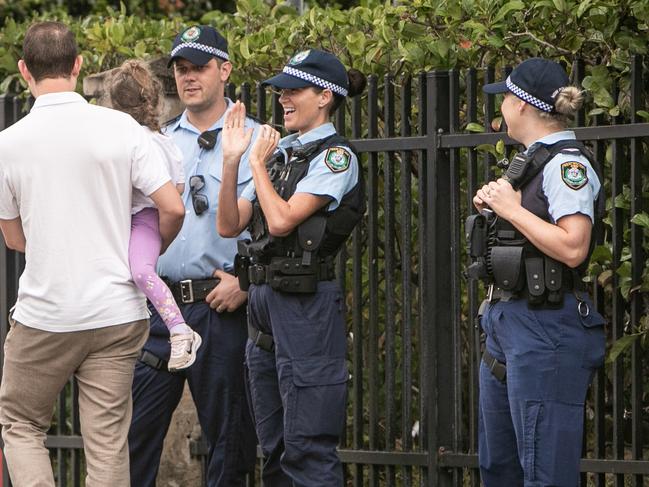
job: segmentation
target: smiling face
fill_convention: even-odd
[[[303,87],[305,88],[287,89],[281,90],[281,95],[279,101],[284,110],[284,125],[290,131],[297,131],[301,135],[327,122],[328,121],[329,107],[333,97],[330,90],[321,90],[311,87]]]
[[[217,62],[214,57],[205,65],[196,65],[183,58],[177,58],[174,63],[174,74],[178,93],[181,101],[186,107],[188,111],[196,113],[209,110],[223,97],[225,84],[231,71],[231,64],[226,61]]]

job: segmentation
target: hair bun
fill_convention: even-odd
[[[366,86],[367,82],[366,76],[361,72],[357,69],[351,68],[347,72],[349,83],[348,96],[353,97],[363,92]]]

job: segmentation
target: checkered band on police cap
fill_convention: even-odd
[[[178,34],[174,40],[170,56],[169,65],[171,65],[176,58],[182,58],[187,60],[196,65],[204,65],[214,58],[219,58],[225,61],[229,61],[227,40],[211,26],[203,25],[196,25],[188,28]]]
[[[183,49],[187,48],[196,49],[207,53],[225,60],[229,60],[229,56],[226,52],[216,48],[195,42],[185,42],[175,47],[171,52],[171,57],[174,57],[179,52]]]
[[[490,94],[494,94],[510,92],[520,99],[540,110],[549,113],[555,113],[554,103],[559,92],[570,83],[569,78],[564,68],[559,64],[553,61],[541,58],[531,58],[524,61],[516,67],[505,81],[487,84],[483,86],[483,92]]]
[[[342,96],[346,97],[348,93],[348,90],[336,84],[330,82],[312,74],[295,68],[290,66],[285,66],[282,72],[292,76],[297,77],[322,88],[330,90]]]
[[[337,95],[345,97],[348,95],[349,80],[347,70],[337,57],[328,52],[316,49],[309,49],[298,53],[291,58],[281,72],[275,76],[263,82],[281,89],[293,89],[310,86],[314,86],[330,90]]]
[[[537,98],[524,90],[511,81],[511,76],[506,79],[506,84],[509,90],[519,98],[528,103],[543,111],[550,113],[554,110],[554,107],[543,101]]]

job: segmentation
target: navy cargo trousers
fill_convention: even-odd
[[[506,382],[499,381],[482,361],[480,371],[479,436],[479,461],[484,487],[575,487],[579,485],[579,466],[582,450],[583,418],[585,397],[595,369],[602,365],[605,351],[604,320],[593,308],[586,296],[581,296],[582,305],[572,293],[565,293],[562,309],[530,309],[525,299],[490,304],[481,320],[482,327],[487,336],[486,346],[489,353],[499,361],[506,363],[507,373]]]
[[[348,374],[346,363],[346,333],[342,310],[342,297],[338,284],[331,281],[321,281],[315,293],[304,294],[279,292],[266,285],[252,285],[249,290],[249,319],[252,327],[274,337],[274,350],[268,351],[255,346],[249,339],[246,351],[246,360],[249,377],[249,389],[257,434],[265,459],[263,474],[264,487],[343,487],[342,467],[336,449],[345,421],[346,385]]]
[[[181,305],[181,311],[188,325],[201,335],[202,341],[195,363],[187,369],[172,373],[165,370],[158,370],[139,361],[136,364],[133,387],[133,415],[129,436],[131,483],[132,487],[155,487],[164,440],[174,411],[178,404],[187,380],[196,407],[201,428],[208,445],[207,472],[207,486],[212,487],[245,486],[245,474],[254,468],[256,441],[245,392],[244,353],[247,336],[245,305],[232,313],[217,313],[204,302]],[[159,315],[152,309],[150,336],[143,348],[166,361],[169,355],[169,334]]]

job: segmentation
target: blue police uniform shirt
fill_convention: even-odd
[[[349,149],[350,158],[349,166],[345,171],[334,172],[325,163],[326,149],[310,161],[309,169],[306,175],[298,182],[295,193],[307,193],[320,196],[327,196],[333,199],[328,206],[327,210],[332,211],[337,208],[345,194],[352,190],[357,183],[359,175],[359,170],[357,156]],[[300,136],[296,133],[283,138],[279,141],[277,150],[283,152],[286,161],[288,148],[296,149],[311,142],[336,134],[336,129],[332,123],[326,123]],[[251,181],[240,196],[252,202],[256,199],[254,187],[254,181]]]
[[[216,269],[232,272],[234,258],[237,252],[236,238],[224,238],[219,236],[216,230],[216,214],[222,175],[222,157],[221,136],[219,132],[214,148],[207,150],[198,146],[197,139],[201,132],[188,121],[186,110],[177,120],[165,127],[164,132],[171,137],[182,151],[185,176],[185,189],[182,197],[186,210],[183,226],[174,241],[159,259],[157,268],[160,275],[168,277],[172,281],[179,281],[185,279],[199,279],[212,277]],[[193,208],[189,180],[194,175],[204,176],[205,186],[197,192],[208,197],[208,210],[197,216]],[[247,160],[252,144],[241,158],[238,175],[237,188],[238,195],[252,179],[252,174]],[[258,131],[259,124],[250,118],[245,119],[245,128],[254,128],[253,141]],[[223,115],[209,130],[222,129],[224,121]],[[234,103],[226,98],[228,110]],[[248,238],[247,232],[243,232],[238,238]]]
[[[594,223],[594,202],[600,190],[600,182],[588,159],[575,150],[574,154],[560,153],[551,159],[544,167],[542,189],[549,203],[548,212],[554,223],[564,216],[580,213],[589,217]],[[564,173],[566,169],[562,164],[576,162],[581,164],[585,167],[587,182],[578,189],[574,189],[564,181]],[[530,145],[526,152],[534,151],[535,144],[551,145],[562,140],[576,140],[574,131],[566,130],[547,135]]]

